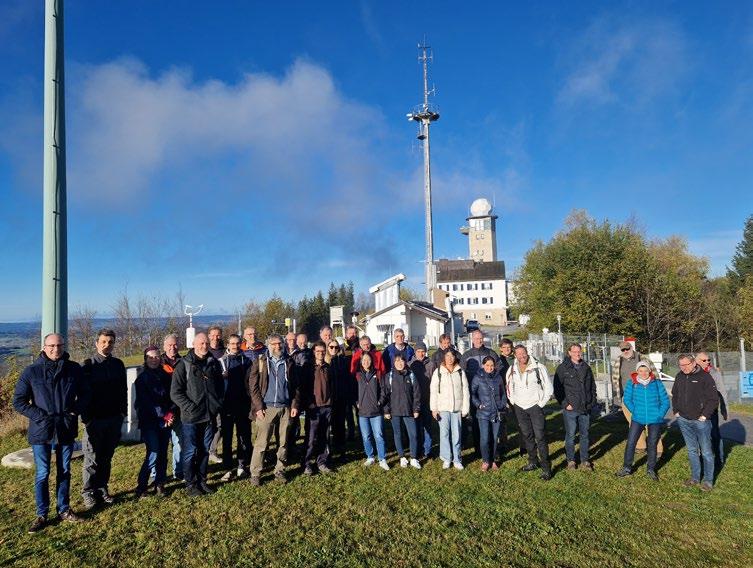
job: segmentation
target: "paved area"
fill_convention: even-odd
[[[720,430],[723,438],[748,446],[753,446],[753,416],[735,413],[730,413],[728,421],[720,425]]]

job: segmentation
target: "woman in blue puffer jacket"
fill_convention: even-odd
[[[647,474],[652,480],[659,481],[656,471],[657,453],[657,446],[664,423],[664,418],[670,407],[670,401],[663,383],[655,377],[647,363],[639,362],[632,376],[632,380],[626,383],[624,393],[623,402],[632,415],[624,457],[623,468],[616,473],[617,477],[624,477],[631,474],[636,444],[643,430],[648,428],[647,447]]]
[[[504,413],[507,407],[507,398],[502,376],[496,366],[495,361],[491,356],[487,356],[482,360],[482,364],[473,378],[471,385],[471,400],[476,410],[476,418],[478,422],[480,433],[480,442],[482,458],[482,471],[494,470],[498,469],[495,459],[497,448],[498,435],[504,420]]]

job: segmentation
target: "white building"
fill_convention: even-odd
[[[441,259],[436,262],[437,286],[450,294],[454,312],[462,314],[464,320],[477,320],[482,324],[497,326],[507,325],[508,317],[508,283],[506,279],[504,262],[497,259],[496,224],[497,216],[492,213],[492,206],[488,200],[483,198],[474,200],[470,209],[471,214],[467,219],[468,225],[461,228],[461,233],[468,237],[469,259],[453,260]]]
[[[369,290],[375,297],[375,312],[364,317],[361,321],[361,325],[374,344],[387,344],[393,342],[393,333],[395,329],[401,328],[405,333],[407,341],[412,342],[423,341],[430,347],[438,345],[439,336],[446,333],[449,319],[446,311],[438,308],[427,302],[400,300],[400,284],[406,277],[402,274],[397,274],[373,286]]]

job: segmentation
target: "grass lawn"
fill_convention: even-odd
[[[729,405],[729,410],[733,412],[750,416],[753,416],[753,403],[733,403]]]
[[[56,524],[35,535],[25,534],[34,514],[32,471],[0,469],[0,564],[39,566],[399,566],[685,566],[753,566],[753,499],[753,448],[734,446],[711,494],[682,486],[689,473],[686,453],[679,432],[671,430],[665,438],[665,459],[658,484],[645,477],[645,465],[632,477],[617,480],[613,473],[620,467],[624,448],[625,422],[596,422],[592,429],[595,473],[563,471],[562,419],[557,412],[548,418],[555,477],[546,483],[535,474],[518,472],[525,460],[511,451],[499,472],[483,474],[466,451],[466,471],[441,471],[441,462],[432,461],[422,471],[363,469],[360,443],[351,447],[351,461],[329,477],[295,478],[286,487],[268,483],[253,489],[246,480],[221,485],[216,495],[190,500],[179,489],[163,502],[154,497],[136,502],[133,496],[136,474],[144,453],[141,445],[123,446],[116,452],[111,489],[119,498],[119,504],[91,515],[85,524]],[[81,460],[74,460],[72,506],[80,508]],[[2,454],[24,446],[24,439],[16,433],[0,440]],[[222,474],[215,469],[210,476],[215,480]]]

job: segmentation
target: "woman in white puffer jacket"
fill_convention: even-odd
[[[439,422],[440,430],[440,457],[443,463],[443,469],[448,469],[452,463],[456,469],[463,469],[461,458],[461,450],[462,432],[461,419],[469,414],[470,406],[470,398],[468,382],[464,372],[458,362],[455,353],[450,350],[445,353],[443,362],[433,373],[430,386],[430,409],[435,419]]]

